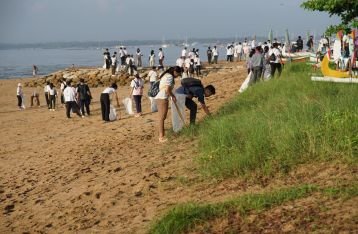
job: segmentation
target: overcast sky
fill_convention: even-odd
[[[305,36],[308,29],[317,35],[323,32],[328,25],[337,23],[339,21],[336,17],[330,18],[328,14],[309,12],[299,7],[302,0],[175,0],[0,0],[0,43],[23,43],[46,42],[79,41],[94,41],[127,40],[131,39],[140,40],[152,39],[156,40],[169,39],[202,38],[239,37],[256,35],[267,36],[271,27],[275,31],[274,35],[283,35],[286,27],[295,37],[299,34]]]

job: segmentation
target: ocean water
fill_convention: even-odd
[[[88,47],[87,45],[78,45],[75,47],[69,47],[63,46],[59,48],[47,48],[44,46],[35,46],[32,48],[28,46],[25,48],[18,47],[5,48],[0,49],[0,79],[8,79],[22,77],[32,77],[32,65],[35,64],[39,70],[39,75],[44,75],[66,68],[71,67],[73,63],[76,66],[88,66],[103,67],[103,55],[104,49],[93,46]],[[156,65],[158,65],[158,57],[157,59],[158,50],[162,45],[132,45],[130,46],[126,46],[127,50],[130,54],[135,54],[136,49],[139,47],[144,55],[142,59],[144,66],[148,66],[148,59],[150,51],[153,49],[156,54]],[[165,56],[164,65],[175,65],[175,61],[180,55],[183,46],[171,45],[163,49]],[[206,52],[208,44],[194,43],[187,49],[198,48],[201,60],[203,61],[207,61]],[[219,49],[219,57],[224,58],[226,52],[224,46],[220,46]],[[114,46],[112,47],[107,47],[112,55],[114,51],[119,51]]]

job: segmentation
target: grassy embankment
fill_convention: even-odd
[[[356,166],[358,153],[358,86],[354,84],[318,83],[310,81],[310,67],[303,64],[292,64],[286,68],[280,79],[274,79],[268,82],[262,82],[250,88],[242,94],[238,95],[228,104],[222,108],[216,116],[203,122],[195,128],[186,129],[184,134],[192,134],[199,138],[201,154],[198,158],[200,172],[205,176],[223,179],[231,177],[249,177],[253,178],[264,176],[269,177],[279,173],[287,173],[299,164],[321,162],[338,162]],[[201,205],[197,204],[186,204],[177,206],[160,219],[151,229],[151,233],[180,233],[187,230],[197,223],[220,216],[235,208],[243,214],[248,211],[266,209],[285,202],[308,196],[314,191],[342,191],[338,188],[320,188],[319,186],[311,185],[262,194],[249,195],[218,204]],[[352,197],[357,196],[357,185],[353,184],[349,190]]]

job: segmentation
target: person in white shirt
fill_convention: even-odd
[[[214,46],[212,50],[213,58],[213,64],[217,64],[218,62],[218,57],[219,55],[218,50],[216,46]]]
[[[111,70],[112,76],[114,76],[116,71],[117,63],[117,61],[116,52],[113,53],[115,53],[111,58]]]
[[[23,95],[22,84],[20,83],[18,83],[17,88],[17,97],[19,110],[22,110],[23,108]]]
[[[105,88],[105,90],[101,93],[100,100],[102,116],[102,120],[106,122],[108,122],[110,121],[109,117],[110,111],[110,95],[114,95],[117,103],[117,107],[119,108],[119,103],[117,93],[116,91],[118,87],[116,83],[114,83],[109,87]]]
[[[84,118],[85,117],[81,115],[77,102],[76,92],[75,88],[71,86],[71,81],[67,81],[67,86],[64,90],[64,98],[66,109],[66,114],[67,118],[71,118],[70,115],[71,110],[75,113],[80,117]]]
[[[196,74],[198,77],[201,76],[201,63],[200,58],[197,54],[194,60],[194,65],[196,73]]]
[[[119,55],[121,62],[121,63],[122,69],[124,65],[125,67],[125,60],[126,58],[122,47],[120,47],[119,51]]]
[[[187,47],[183,47],[185,48],[181,51],[181,57],[185,57],[184,58],[187,56]]]
[[[159,57],[159,65],[162,67],[164,67],[163,63],[164,59],[164,54],[161,47],[160,49],[159,47],[158,59]]]
[[[234,50],[234,56],[236,59],[236,61],[241,61],[242,57],[243,46],[242,45],[240,41],[235,47]]]
[[[166,120],[169,104],[169,97],[172,97],[171,98],[174,103],[176,102],[176,98],[172,90],[173,90],[174,86],[174,78],[181,76],[182,68],[181,68],[177,66],[175,67],[171,67],[163,73],[160,77],[160,82],[159,87],[160,91],[158,93],[155,97],[158,109],[159,121],[158,120],[159,128],[159,142],[162,143],[168,141],[165,137],[164,124],[165,118]]]
[[[185,59],[184,61],[184,58],[186,57],[182,56],[176,60],[176,65],[180,67],[183,67]]]
[[[256,47],[256,42],[254,38],[251,42],[251,49],[255,49]]]
[[[150,83],[151,88],[155,82],[156,80],[157,82],[157,77],[158,75],[156,71],[156,67],[154,65],[152,68],[148,73],[148,75]]]
[[[229,44],[227,47],[227,61],[232,62],[233,61],[232,56],[233,58],[233,45]]]
[[[49,104],[50,104],[49,99],[48,93],[50,88],[50,86],[49,88],[50,82],[46,82],[46,84],[44,88],[44,90],[45,98],[48,109],[50,109]]]
[[[195,58],[195,54],[196,54],[195,48],[193,48],[193,50],[188,53],[188,58],[190,59],[194,59]]]
[[[278,78],[281,74],[282,70],[282,61],[281,57],[282,57],[280,50],[278,49],[278,45],[277,43],[273,43],[273,49],[269,52],[270,54],[270,59],[271,73],[271,77],[274,78],[274,75],[277,68],[278,74]]]
[[[56,102],[57,92],[53,84],[54,83],[50,83],[48,92],[49,96],[50,107],[49,110],[51,111],[55,111],[56,107]]]
[[[143,55],[139,48],[137,48],[136,57],[136,63],[137,67],[142,67],[142,57]]]
[[[60,86],[61,98],[61,104],[63,105],[65,104],[64,99],[63,92],[67,85],[66,83],[66,79],[64,77],[63,79],[62,77]]]
[[[123,50],[124,56],[127,57],[128,55],[128,53],[126,47],[124,47]]]
[[[142,107],[141,102],[143,94],[144,85],[144,81],[143,80],[139,75],[140,74],[136,74],[134,79],[131,82],[130,87],[132,88],[131,91],[130,95],[134,101],[136,105],[136,113],[135,117],[138,117],[142,115]]]
[[[149,66],[152,67],[155,65],[155,55],[154,50],[151,50],[149,58]]]

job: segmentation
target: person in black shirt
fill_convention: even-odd
[[[87,84],[85,83],[83,78],[80,79],[80,84],[78,84],[77,89],[77,94],[81,111],[83,116],[85,115],[85,108],[87,113],[88,117],[90,114],[90,107],[91,98],[92,98],[90,90]]]
[[[202,107],[206,114],[210,116],[211,114],[208,108],[205,103],[205,97],[207,97],[211,96],[215,94],[215,87],[211,85],[209,85],[204,88],[204,86],[202,85],[200,80],[193,78],[186,78],[182,80],[182,86],[177,89],[176,92],[178,94],[185,94],[186,96],[185,105],[190,111],[190,124],[195,124],[196,117],[197,111],[197,105],[193,100],[193,98],[197,98]]]
[[[298,38],[296,42],[297,47],[297,51],[300,52],[303,50],[303,41],[301,37],[302,36],[298,36]]]

